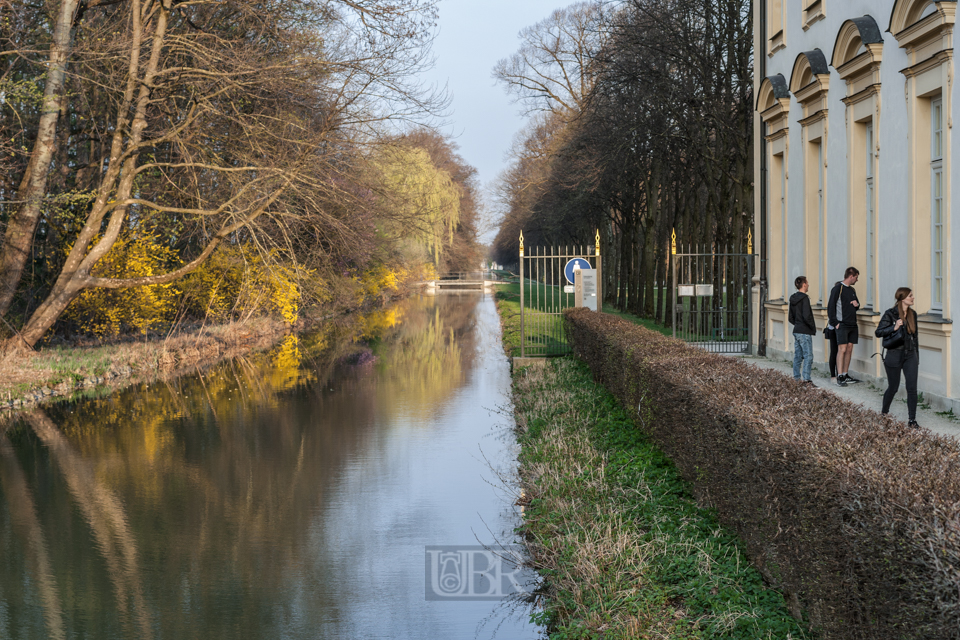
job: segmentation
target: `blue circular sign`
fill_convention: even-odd
[[[589,270],[592,268],[588,260],[584,258],[574,258],[567,262],[564,268],[564,275],[570,284],[575,284],[574,275],[574,270]]]

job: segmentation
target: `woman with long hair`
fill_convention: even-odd
[[[883,359],[888,381],[888,387],[884,394],[881,414],[888,414],[893,399],[899,388],[902,373],[906,384],[909,426],[915,428],[919,428],[916,418],[917,398],[917,384],[919,364],[919,349],[917,327],[917,314],[912,308],[915,302],[912,290],[907,287],[901,287],[896,290],[895,296],[896,304],[884,313],[875,332],[876,336],[892,344],[886,347],[886,354]]]

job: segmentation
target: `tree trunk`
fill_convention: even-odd
[[[31,346],[35,345],[55,322],[80,291],[94,282],[91,272],[97,261],[109,252],[123,228],[127,207],[122,203],[130,197],[136,176],[137,150],[146,126],[146,111],[165,36],[170,0],[166,0],[155,16],[156,24],[154,29],[149,59],[141,77],[139,64],[145,29],[139,19],[139,3],[135,3],[133,10],[132,43],[130,53],[130,62],[124,99],[117,113],[117,122],[111,148],[109,167],[91,211],[49,295],[34,312],[21,332],[23,340]],[[103,221],[109,213],[109,221],[95,245],[90,246],[101,231]],[[134,116],[128,120],[131,106]]]
[[[57,146],[57,128],[66,74],[67,61],[71,51],[72,28],[79,0],[62,0],[56,20],[48,62],[44,93],[34,148],[17,195],[20,206],[9,222],[4,237],[0,259],[0,315],[7,314],[29,257],[35,231],[40,218],[43,200],[46,194],[50,168]]]

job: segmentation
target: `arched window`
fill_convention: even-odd
[[[878,306],[877,270],[878,214],[878,193],[880,189],[877,170],[882,132],[879,125],[880,103],[880,67],[882,59],[883,39],[875,20],[869,15],[845,21],[837,35],[831,63],[846,85],[846,95],[843,99],[846,109],[848,165],[847,185],[849,220],[848,235],[850,262],[861,270],[861,303],[864,309],[876,310]]]
[[[790,91],[804,110],[800,124],[802,128],[803,183],[802,188],[803,200],[802,204],[805,240],[804,245],[804,263],[801,271],[806,274],[810,287],[808,293],[813,301],[825,304],[829,289],[826,276],[827,245],[826,176],[825,171],[829,77],[829,70],[824,54],[818,48],[801,54],[795,59],[790,84]]]
[[[790,95],[785,78],[780,74],[763,79],[759,87],[757,109],[764,124],[769,172],[767,176],[768,256],[769,272],[768,278],[770,299],[785,299],[788,290],[787,283],[787,184],[788,148],[788,124],[790,104]]]
[[[911,266],[917,298],[930,313],[927,317],[944,319],[950,308],[950,290],[948,261],[950,241],[951,173],[950,115],[952,111],[952,96],[949,88],[952,76],[952,42],[957,6],[956,1],[936,0],[897,0],[892,11],[889,30],[907,54],[910,65],[902,71],[906,78],[907,109],[909,137],[908,156],[908,205],[909,227],[914,235],[909,242],[915,249]]]
[[[932,22],[946,21],[953,22],[949,19],[956,11],[956,2],[939,0],[896,0],[891,15],[888,31],[894,34],[903,47],[902,40],[907,31],[912,29],[935,14],[939,14],[938,18],[933,19]]]

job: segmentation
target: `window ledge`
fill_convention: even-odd
[[[928,312],[917,316],[918,321],[921,322],[935,324],[952,324],[952,320],[948,318],[943,318],[942,314]]]
[[[867,308],[865,309],[861,309],[856,312],[857,317],[874,317],[882,315],[880,312],[875,311],[871,308]]]
[[[784,32],[782,29],[768,39],[768,56],[771,57],[779,51],[786,48],[786,45],[784,37]]]

